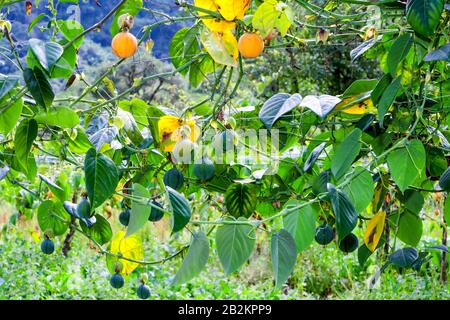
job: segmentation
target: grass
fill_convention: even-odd
[[[180,265],[181,259],[172,260],[160,265],[139,268],[127,278],[124,288],[117,290],[108,285],[110,275],[106,267],[105,258],[97,253],[82,236],[77,235],[74,240],[72,249],[66,259],[60,252],[62,239],[55,240],[56,252],[48,256],[41,253],[38,239],[32,240],[32,224],[28,224],[24,227],[4,226],[0,239],[0,299],[137,299],[135,292],[141,272],[147,272],[152,295],[150,299],[446,299],[450,298],[449,287],[439,284],[438,263],[440,257],[435,257],[420,274],[411,270],[400,273],[391,267],[382,276],[379,285],[372,291],[368,290],[367,282],[379,266],[373,263],[362,268],[358,265],[356,253],[344,255],[336,249],[335,244],[324,247],[314,244],[306,251],[300,254],[293,274],[286,285],[280,290],[274,291],[267,241],[260,243],[248,265],[244,266],[239,273],[228,277],[222,271],[214,247],[208,263],[207,270],[189,283],[176,287],[171,287],[170,282]],[[157,228],[149,226],[144,232],[145,254],[146,259],[156,259],[179,247],[187,239],[177,239],[171,244],[173,248],[164,244],[164,236]]]

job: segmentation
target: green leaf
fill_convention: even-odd
[[[341,99],[331,95],[321,95],[317,96],[313,95],[306,95],[300,103],[300,107],[307,108],[309,109],[319,117],[324,118],[341,102]]]
[[[84,168],[86,188],[92,208],[93,210],[99,206],[114,193],[116,187],[119,181],[119,171],[113,161],[103,154],[97,153],[95,149],[93,147],[87,152],[84,164]]]
[[[31,94],[35,100],[37,104],[45,108],[49,108],[52,103],[54,98],[54,94],[51,86],[42,70],[36,67],[33,69],[25,69],[23,74],[24,80]]]
[[[41,21],[46,15],[44,13],[40,13],[42,14],[37,15],[30,23],[27,29],[28,34],[32,29],[33,29],[35,25]]]
[[[133,198],[131,206],[131,211],[130,218],[127,230],[126,237],[127,237],[133,234],[143,227],[148,220],[151,210],[151,206],[149,206],[147,202],[150,201],[150,192],[146,188],[141,185],[137,183],[133,183],[133,187],[132,194]]]
[[[421,219],[417,215],[413,214],[408,211],[406,211],[401,214],[398,225],[397,237],[406,244],[413,246],[417,246],[419,244],[423,231],[423,224]],[[396,221],[396,217],[393,217],[392,221]]]
[[[131,113],[123,110],[121,108],[117,109],[117,117],[119,117],[122,121],[123,125],[123,129],[128,137],[135,146],[139,146],[142,142],[144,139],[135,120],[135,119]]]
[[[37,218],[40,229],[44,232],[51,230],[56,237],[63,234],[67,231],[70,221],[70,217],[68,213],[64,209],[60,203],[56,203],[50,200],[46,200],[41,203],[38,209],[37,214]]]
[[[360,140],[361,138],[362,132],[359,128],[355,128],[352,132],[350,132],[346,138],[335,148],[335,152],[332,158],[331,165],[331,170],[333,175],[336,179],[340,179],[349,169],[359,153],[361,148],[361,144]]]
[[[441,176],[439,180],[439,185],[442,189],[446,191],[450,191],[450,167],[448,167]]]
[[[341,240],[351,233],[356,226],[358,218],[358,214],[355,209],[348,196],[343,192],[335,188],[332,184],[328,183],[327,186],[328,191],[336,221],[336,228],[339,240]]]
[[[4,97],[0,101],[0,133],[6,134],[10,132],[16,125],[19,119],[22,112],[23,106],[23,102],[22,98],[20,98],[11,103],[11,98],[16,94],[16,90],[12,90]]]
[[[355,170],[349,183],[342,188],[343,192],[347,194],[355,208],[355,210],[359,213],[363,212],[371,202],[374,192],[374,185],[372,177],[370,173],[366,169],[359,167],[354,169]]]
[[[293,237],[295,241],[296,246],[298,253],[304,250],[313,242],[315,234],[315,226],[316,222],[317,214],[315,210],[311,205],[307,205],[302,207],[291,213],[286,214],[283,218],[283,223],[284,227]],[[284,205],[284,210],[290,211],[294,208],[299,206],[303,204],[303,202],[296,200],[291,199]]]
[[[445,61],[450,62],[450,43],[448,43],[433,51],[429,53],[424,57],[424,61],[428,62],[435,61]]]
[[[229,186],[225,194],[225,200],[227,209],[229,213],[233,216],[237,218],[242,216],[248,218],[253,212],[256,206],[256,193],[252,185],[247,184],[243,183],[234,183]]]
[[[35,118],[37,122],[43,124],[51,126],[55,126],[63,128],[73,128],[80,123],[80,119],[75,111],[67,107],[56,107],[46,111],[48,112],[38,114]]]
[[[191,32],[191,30],[197,30],[197,27],[189,28],[185,27],[176,32],[171,41],[169,45],[169,55],[172,63],[176,69],[177,69],[191,60],[193,55],[194,55],[200,51],[199,46],[196,40],[195,33]],[[180,71],[181,74],[186,75],[189,69],[187,68]]]
[[[361,56],[376,44],[382,39],[382,36],[378,36],[378,37],[370,39],[362,43],[357,47],[354,49],[350,51],[350,55],[352,62],[353,62]]]
[[[303,169],[303,171],[307,172],[308,171],[313,167],[316,162],[318,158],[325,148],[327,144],[325,141],[317,146],[312,150],[304,164]]]
[[[385,237],[382,236],[376,247],[375,251],[373,252],[368,248],[364,242],[358,249],[358,253],[357,253],[359,265],[362,267],[366,262],[369,258],[376,250],[377,249],[381,247],[385,244]]]
[[[189,247],[188,253],[184,259],[180,268],[176,274],[172,282],[172,285],[179,285],[189,281],[195,277],[200,274],[200,273],[206,265],[208,261],[209,251],[209,241],[206,235],[202,230],[197,233],[193,233],[191,243]]]
[[[20,122],[18,127],[14,138],[15,154],[17,160],[20,166],[24,169],[24,173],[28,173],[28,159],[33,143],[37,136],[38,130],[38,126],[37,122],[33,119],[25,119]]]
[[[391,173],[392,178],[403,193],[422,173],[426,164],[426,157],[425,150],[422,144],[419,140],[415,139],[407,142],[404,146],[389,153],[387,157],[387,163]]]
[[[53,67],[50,75],[52,79],[53,78],[63,78],[68,79],[72,75],[74,71],[77,58],[77,54],[76,49],[73,44],[65,48],[63,54]]]
[[[386,89],[392,81],[392,76],[388,73],[387,73],[383,75],[383,76],[378,82],[371,92],[371,98],[374,105],[378,105],[381,98]]]
[[[47,185],[49,189],[59,200],[63,202],[67,200],[68,196],[68,195],[65,189],[64,189],[60,186],[48,178],[40,174],[39,173],[39,178]]]
[[[276,28],[280,33],[283,37],[286,34],[292,23],[294,19],[294,15],[291,8],[284,3],[280,2],[280,3],[275,0],[266,0],[258,7],[253,16],[252,21],[252,26],[260,32],[263,38]]]
[[[95,222],[92,226],[88,227],[85,223],[80,224],[83,231],[98,243],[101,245],[105,244],[110,241],[113,235],[112,230],[110,224],[102,215],[96,214],[95,217]]]
[[[168,186],[166,186],[166,191],[167,191],[172,210],[173,216],[173,223],[172,232],[177,232],[183,229],[189,221],[191,217],[192,213],[189,203],[185,197],[181,194],[175,190]]]
[[[407,21],[416,32],[424,36],[429,37],[433,35],[439,23],[444,7],[444,0],[408,0],[406,7],[406,13]]]
[[[386,113],[395,100],[399,91],[402,87],[401,82],[401,77],[397,77],[388,85],[386,89],[381,96],[377,106],[378,106],[378,113],[380,125],[382,128],[384,121],[384,117]]]
[[[283,229],[282,229],[277,233],[272,234],[271,251],[272,267],[275,278],[275,287],[277,288],[281,287],[284,282],[288,279],[294,268],[296,261],[297,253],[295,240],[289,232]]]
[[[19,81],[19,77],[14,75],[6,75],[0,74],[0,99],[1,99],[7,95],[16,85]]]
[[[63,52],[63,47],[59,44],[55,42],[47,41],[47,42],[42,40],[33,38],[29,40],[29,44],[32,51],[35,56],[38,60],[41,66],[49,72],[50,72],[52,68],[55,64],[58,59],[62,56]]]
[[[255,241],[255,232],[252,226],[245,224],[225,224],[218,227],[216,234],[216,246],[220,261],[227,275],[228,275],[238,270],[250,257],[254,249]],[[237,221],[229,217],[226,221],[246,222],[247,220],[241,217]]]
[[[407,247],[409,248],[403,248],[396,251],[389,257],[389,262],[399,267],[406,268],[411,267],[416,260],[418,259],[419,255],[416,249],[415,248],[411,248]]]
[[[80,34],[84,31],[84,27],[77,21],[68,19],[70,20],[58,20],[57,23],[59,29],[65,38],[70,41]],[[80,38],[75,41],[74,41],[73,45],[78,49],[83,41],[84,37],[80,37]]]
[[[398,65],[405,59],[409,52],[413,43],[412,36],[408,33],[399,36],[395,41],[389,51],[387,59],[387,63],[389,71],[392,76],[396,76],[397,70]]]
[[[302,98],[299,94],[295,94],[291,95],[287,93],[277,93],[266,101],[261,109],[259,113],[259,117],[267,129],[271,129],[273,125],[278,119],[298,106],[302,102]]]
[[[352,83],[344,92],[342,96],[342,99],[355,96],[362,95],[372,91],[376,85],[378,81],[377,79],[360,79],[353,82]]]

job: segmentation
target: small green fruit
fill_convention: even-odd
[[[182,173],[175,168],[172,168],[165,173],[164,176],[163,180],[165,185],[170,187],[176,190],[182,187],[182,186],[184,182],[184,177]]]
[[[113,288],[118,289],[122,288],[124,285],[124,279],[120,274],[116,273],[110,279],[110,283]]]
[[[120,213],[119,218],[120,223],[125,226],[128,226],[130,218],[130,209],[126,209]]]
[[[139,298],[144,299],[148,299],[150,296],[150,290],[148,286],[144,284],[140,284],[138,288],[137,289],[137,294]]]
[[[316,228],[316,232],[315,237],[316,242],[322,245],[326,245],[330,243],[333,239],[334,237],[334,233],[333,229],[330,225],[326,224],[323,224]]]
[[[79,217],[87,219],[90,218],[91,214],[91,206],[89,200],[85,197],[83,197],[81,201],[78,203],[77,208],[77,213]]]
[[[207,180],[211,179],[214,175],[215,169],[215,167],[213,163],[210,159],[204,158],[203,160],[202,158],[202,163],[196,164],[194,164],[193,168],[193,172],[195,176],[201,180]]]
[[[45,239],[41,244],[41,251],[45,254],[52,254],[54,251],[54,245],[53,241],[49,239]]]
[[[339,246],[340,250],[346,253],[349,253],[355,251],[358,247],[358,238],[352,233],[348,235],[340,241]]]
[[[164,215],[164,212],[153,207],[151,208],[151,212],[148,220],[154,222],[158,221],[162,219]],[[152,204],[161,208],[161,209],[163,208],[161,204],[160,204],[156,201],[152,201]]]

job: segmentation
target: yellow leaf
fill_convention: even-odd
[[[374,215],[367,225],[364,236],[364,241],[368,249],[373,252],[376,248],[378,244],[384,229],[384,225],[386,216],[385,212],[381,211]]]
[[[110,252],[114,254],[120,254],[124,257],[135,260],[142,260],[144,255],[144,251],[142,242],[137,235],[132,235],[125,238],[125,231],[118,231],[114,236],[111,242],[110,248]],[[138,263],[122,259],[117,259],[122,263],[123,267],[121,273],[125,275],[128,275],[140,265]]]
[[[236,38],[231,31],[226,31],[222,33],[212,31],[206,28],[203,28],[200,37],[201,42],[207,51],[216,63],[229,66],[236,67],[237,65],[237,59],[239,54],[238,49],[238,43]]]
[[[358,115],[362,115],[367,113],[372,112],[376,109],[375,108],[371,99],[369,98],[363,101],[355,101],[360,99],[359,98],[358,96],[352,96],[342,100],[336,107],[336,110],[340,110],[345,113],[347,114]]]
[[[206,27],[213,31],[223,33],[223,32],[232,30],[235,26],[235,22],[226,21],[221,19],[205,18],[202,21]],[[219,12],[218,8],[216,4],[213,0],[195,0],[194,5],[200,8],[211,11],[215,12]],[[197,11],[200,17],[208,15],[208,13]]]
[[[224,19],[228,21],[232,21],[236,19],[243,19],[244,16],[250,5],[250,0],[214,0],[215,3],[220,13]]]
[[[160,118],[158,122],[158,130],[161,146],[165,152],[171,152],[178,141],[182,139],[184,134],[186,130],[190,131],[189,138],[192,142],[196,141],[200,134],[200,129],[196,125],[194,120],[189,120],[185,121],[177,116],[167,115]]]

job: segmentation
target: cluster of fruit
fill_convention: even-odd
[[[124,286],[125,282],[124,278],[123,277],[120,273],[121,269],[121,263],[117,261],[115,268],[116,273],[110,277],[110,284],[113,288],[118,289],[122,288]],[[148,299],[150,296],[150,288],[145,284],[148,280],[148,276],[144,273],[141,277],[140,283],[136,290],[136,292],[139,298],[144,299]]]
[[[334,229],[329,225],[325,223],[316,228],[315,241],[321,245],[327,245],[333,241],[335,234]],[[349,253],[355,251],[358,247],[358,239],[352,232],[340,241],[339,245],[339,249],[345,253]]]

